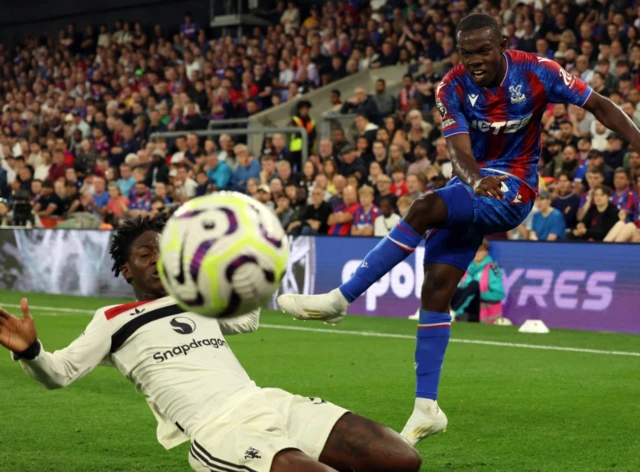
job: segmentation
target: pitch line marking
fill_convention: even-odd
[[[542,350],[572,352],[593,354],[636,357],[640,357],[640,352],[600,350],[596,349],[529,344],[467,339],[451,338],[449,342],[456,343],[508,347]],[[400,339],[415,340],[415,336],[402,334],[347,330],[343,330],[324,328],[312,328],[300,326],[291,326],[268,324],[261,323],[259,328],[335,334],[394,339]],[[60,316],[64,314],[95,314],[94,310],[48,307],[40,306],[29,306],[35,311],[54,312],[56,313],[43,313],[39,316]],[[12,308],[19,308],[18,304],[2,304],[2,306]]]

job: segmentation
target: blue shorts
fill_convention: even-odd
[[[451,265],[466,271],[482,242],[484,237],[488,234],[512,230],[523,222],[530,212],[538,192],[516,177],[511,176],[503,182],[502,189],[505,196],[504,200],[476,196],[471,188],[455,177],[444,188],[434,191],[443,199],[448,211],[447,223],[441,228],[430,230],[427,234],[425,249],[424,263],[439,263]],[[505,174],[486,169],[482,171],[482,175]]]

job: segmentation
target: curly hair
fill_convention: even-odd
[[[160,234],[164,228],[166,221],[166,216],[162,215],[158,215],[153,218],[147,216],[125,221],[121,227],[114,233],[110,246],[110,254],[114,263],[112,269],[116,278],[120,275],[122,266],[127,263],[131,246],[137,237],[148,231],[154,231]]]

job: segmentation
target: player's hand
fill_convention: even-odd
[[[29,312],[28,303],[27,298],[22,298],[20,306],[23,316],[22,320],[10,314],[5,310],[0,307],[0,345],[16,353],[21,353],[30,347],[37,339],[37,333],[34,321]]]
[[[502,182],[506,181],[509,176],[495,176],[491,175],[483,178],[474,185],[474,193],[479,196],[494,198],[501,200],[505,198],[502,189]]]

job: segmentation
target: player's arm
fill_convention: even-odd
[[[34,321],[29,311],[27,299],[22,299],[21,304],[22,318],[17,318],[0,307],[0,344],[11,351],[14,360],[20,361],[25,372],[48,389],[60,388],[66,386],[90,372],[108,355],[110,347],[110,337],[105,325],[106,319],[102,313],[98,312],[83,334],[66,348],[52,353],[45,351],[37,336],[37,332]]]
[[[449,150],[454,173],[458,178],[471,187],[476,195],[493,198],[504,199],[504,195],[501,188],[502,182],[507,179],[507,176],[489,176],[483,177],[480,172],[480,168],[472,153],[472,148],[469,134],[456,134],[446,138]]]
[[[607,98],[594,91],[584,105],[584,108],[592,113],[598,121],[599,121],[607,128],[612,130],[623,137],[626,141],[630,143],[634,150],[640,152],[640,132],[631,119],[619,108]]]
[[[450,81],[448,73],[437,88],[436,97],[436,105],[442,117],[443,134],[446,139],[454,172],[457,177],[472,188],[476,195],[501,199],[505,198],[501,189],[502,180],[506,180],[507,176],[491,176],[483,177],[480,172],[480,168],[473,154],[469,131],[469,126],[463,111],[462,101],[456,89]]]
[[[254,332],[258,329],[259,324],[260,308],[243,315],[232,317],[217,318],[222,333],[225,335],[244,334]]]

